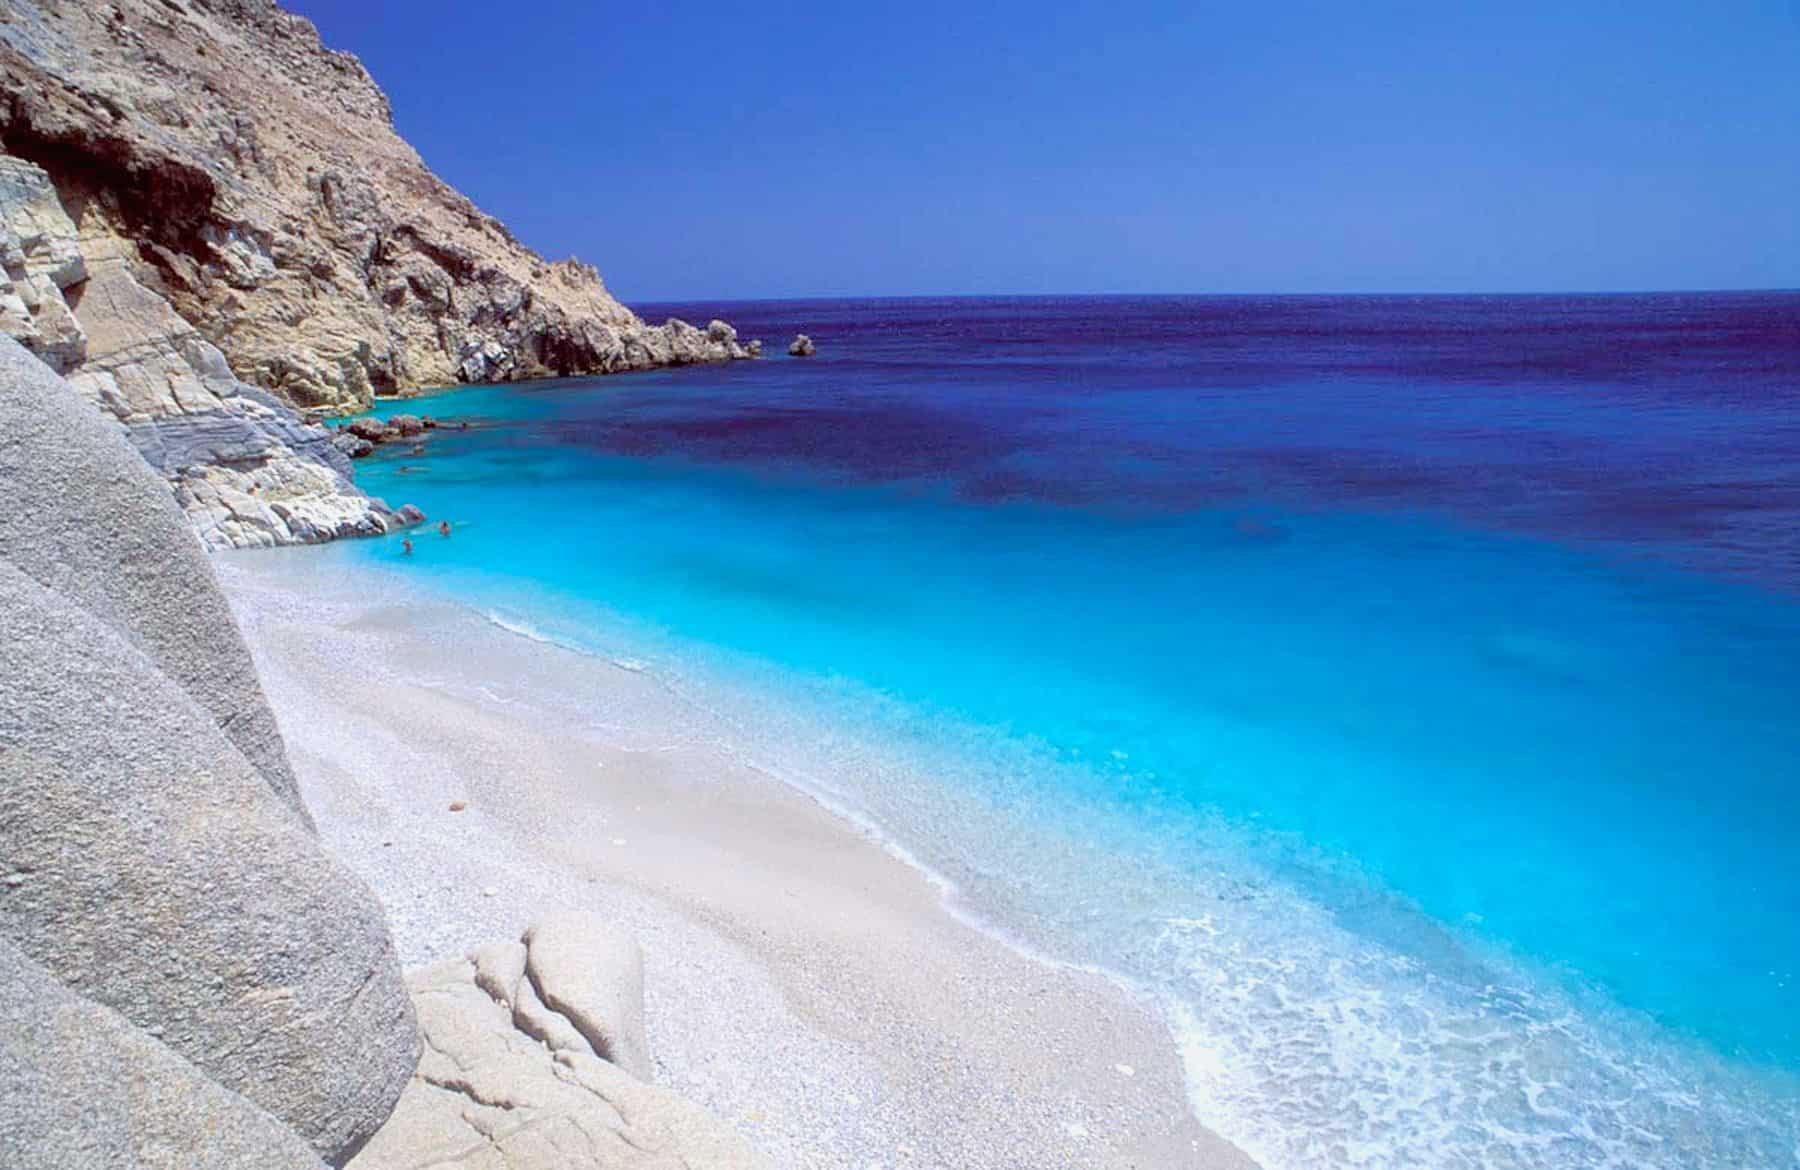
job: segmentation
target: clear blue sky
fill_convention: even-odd
[[[591,260],[626,301],[846,294],[1639,289],[1800,286],[1800,0],[1357,3],[1055,3],[984,0],[792,4],[290,0],[334,46],[359,53],[392,98],[398,126],[437,171],[543,253]]]

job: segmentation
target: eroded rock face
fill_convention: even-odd
[[[642,953],[634,940],[591,913],[566,913],[534,923],[522,937],[526,953],[524,985],[517,995],[532,991],[543,1006],[568,1021],[589,1050],[644,1081],[652,1078],[653,1068],[644,1028],[644,973]]]
[[[580,1021],[642,1016],[642,977],[613,959],[636,946],[591,916],[573,914],[533,925],[529,944],[497,944],[408,976],[426,1053],[388,1123],[350,1164],[351,1170],[655,1170],[753,1170],[764,1165],[739,1136],[696,1106],[633,1075],[606,1057],[611,1040],[596,1048]],[[540,999],[532,954],[542,951],[562,970],[564,1000],[554,1009]]]
[[[0,337],[0,483],[6,503],[0,507],[0,558],[112,625],[201,706],[297,817],[306,817],[272,712],[204,553],[152,470],[134,452],[119,428],[89,406],[70,386],[10,340]]]
[[[0,1166],[53,1170],[91,1170],[100,1166],[140,1170],[323,1170],[324,1164],[304,1142],[265,1111],[214,1082],[159,1041],[117,1013],[80,996],[0,938],[0,1101]]]
[[[45,171],[18,158],[0,156],[0,331],[14,336],[124,428],[144,459],[165,476],[206,542],[217,547],[310,543],[342,536],[376,534],[389,530],[390,511],[355,488],[348,462],[323,428],[306,425],[288,406],[234,378],[222,355],[159,295],[137,281],[130,261],[133,245],[114,234],[105,219],[91,216],[85,233],[78,231]]]
[[[382,911],[367,889],[323,853],[301,805],[275,723],[204,553],[163,486],[116,426],[16,342],[0,342],[0,698],[0,936],[78,995],[112,1009],[218,1084],[288,1125],[327,1160],[347,1158],[385,1119],[416,1063],[417,1035]],[[183,1102],[177,1093],[148,1105],[174,1125]]]
[[[0,636],[7,683],[0,708],[0,853],[8,869],[0,902],[0,933],[57,976],[149,1032],[217,1081],[287,1123],[328,1160],[349,1154],[379,1126],[414,1067],[412,1022],[382,910],[363,886],[323,853],[307,825],[287,809],[197,704],[109,626],[0,561]]]
[[[374,392],[560,374],[599,373],[745,356],[729,328],[701,330],[677,321],[649,327],[610,295],[593,268],[577,261],[546,262],[435,175],[394,131],[386,98],[355,57],[323,48],[311,23],[265,0],[14,0],[0,29],[0,134],[6,152],[42,167],[86,236],[99,225],[132,245],[120,255],[131,274],[220,349],[236,376],[300,406],[346,411],[367,407]]]
[[[0,155],[0,303],[0,331],[17,338],[57,372],[65,372],[85,359],[88,339],[64,298],[64,290],[87,280],[86,266],[77,244],[75,230],[47,176],[40,168]]]

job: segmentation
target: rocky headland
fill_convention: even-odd
[[[0,330],[16,338],[125,428],[139,452],[164,476],[210,546],[297,544],[388,531],[405,521],[355,488],[351,466],[318,419],[367,409],[376,396],[457,383],[616,372],[750,356],[727,323],[648,325],[616,300],[588,264],[545,261],[434,174],[394,129],[388,100],[355,57],[325,48],[311,24],[266,0],[3,0],[0,20]]]

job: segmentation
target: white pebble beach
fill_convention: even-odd
[[[1168,1027],[1147,1000],[1104,976],[1031,957],[954,915],[940,887],[873,836],[802,792],[758,771],[728,744],[699,739],[652,742],[624,721],[657,683],[643,673],[497,629],[469,609],[331,564],[333,588],[323,589],[316,552],[227,554],[216,561],[323,841],[383,899],[403,964],[412,967],[519,934],[534,917],[563,908],[598,911],[635,936],[645,953],[648,1032],[657,1079],[729,1121],[778,1167],[1245,1168],[1252,1163],[1195,1119]],[[577,723],[530,700],[547,683],[586,718]]]

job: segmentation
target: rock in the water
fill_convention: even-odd
[[[388,425],[403,437],[412,437],[420,434],[424,431],[425,427],[419,416],[408,414],[398,414],[391,417],[388,421]]]
[[[745,347],[746,356],[752,358],[761,358],[764,344],[761,339],[752,339]]]
[[[408,503],[391,514],[389,531],[397,531],[426,522],[427,516],[415,505]]]
[[[73,992],[42,967],[0,938],[0,1102],[0,1167],[36,1170],[323,1170],[323,1163],[306,1143],[264,1110],[213,1081],[193,1065],[117,1013]]]
[[[388,425],[381,420],[363,416],[352,421],[344,429],[349,433],[372,444],[384,441]]]
[[[334,434],[332,441],[334,446],[351,459],[363,458],[372,453],[375,445],[369,440],[348,431],[341,431]]]
[[[82,992],[155,1035],[211,1078],[284,1121],[329,1160],[346,1157],[380,1125],[416,1065],[414,1025],[381,908],[359,881],[325,855],[306,824],[282,803],[213,719],[122,632],[0,560],[0,840],[0,857],[27,881],[0,894],[0,933],[61,979],[79,978]],[[212,619],[229,631],[229,613],[221,609]]]
[[[694,1104],[631,1075],[595,1053],[573,1021],[537,1000],[524,946],[507,944],[480,949],[473,960],[454,960],[408,976],[427,1052],[389,1121],[350,1164],[350,1170],[608,1170],[757,1170],[765,1165],[740,1137]],[[555,944],[565,926],[536,926],[532,933]],[[568,926],[586,930],[579,917]]]
[[[812,339],[806,334],[798,334],[790,344],[788,350],[789,356],[804,357],[813,356],[816,352],[816,346]]]

